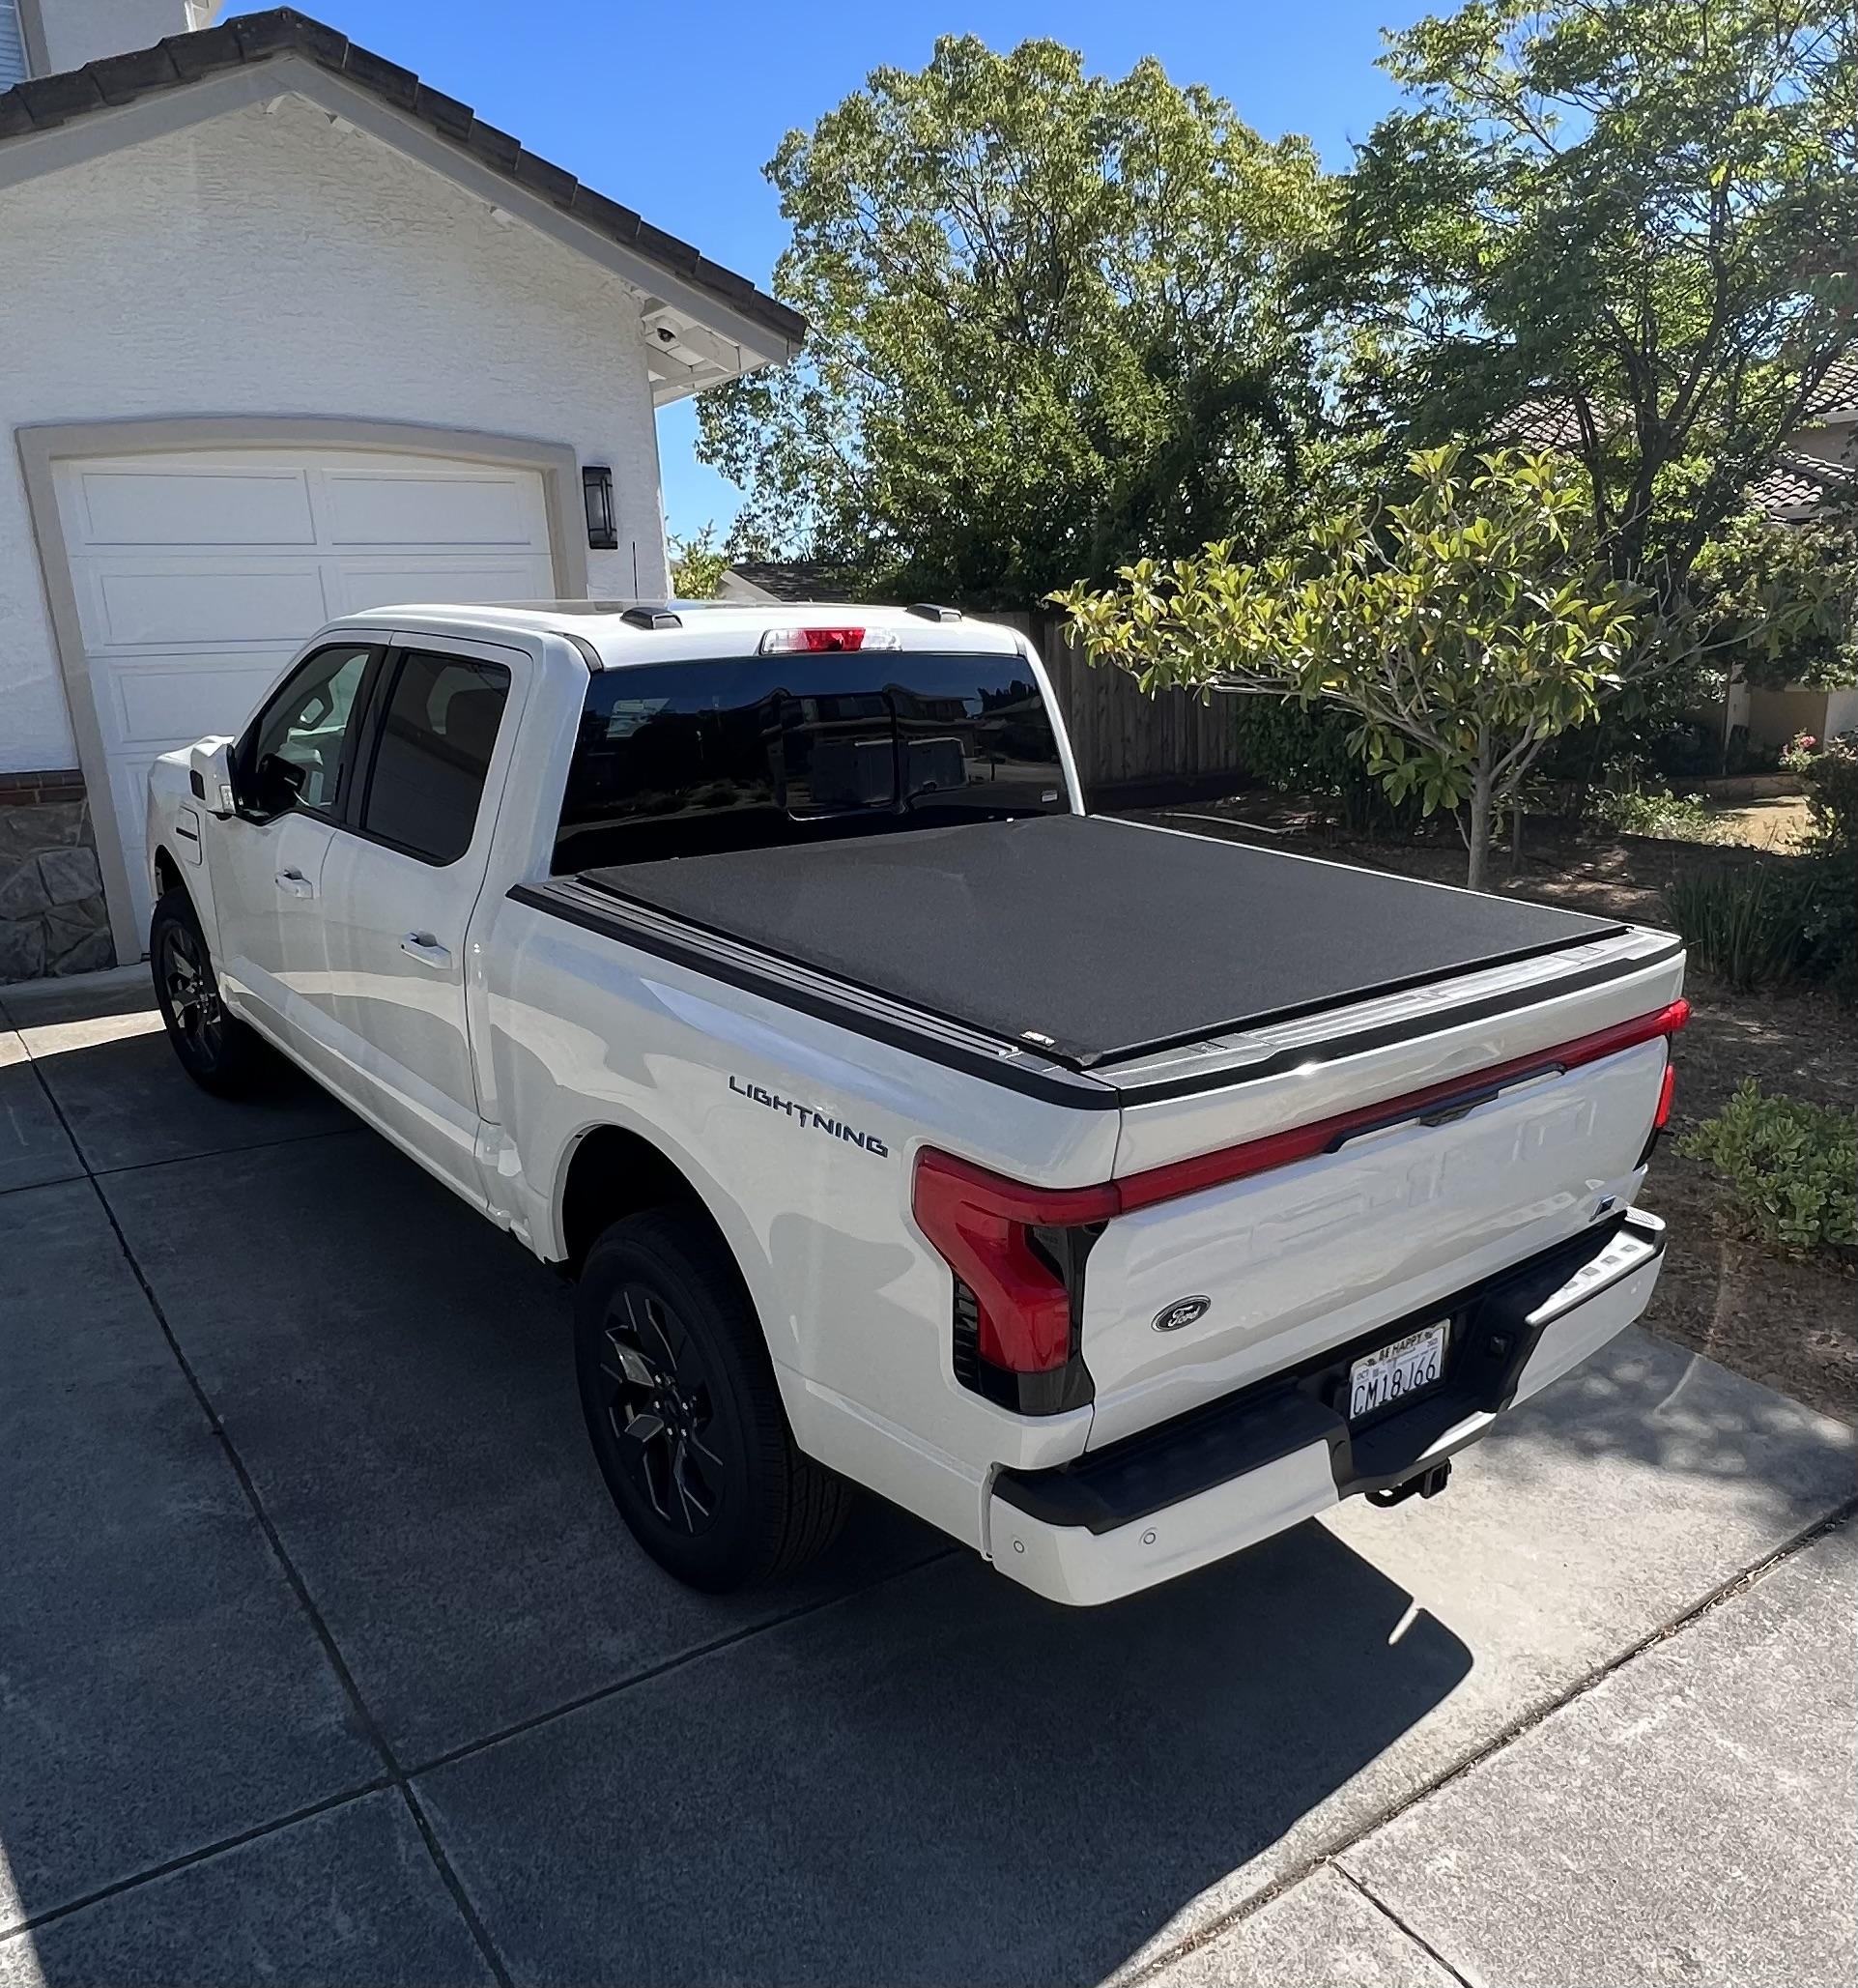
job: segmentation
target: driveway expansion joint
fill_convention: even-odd
[[[0,1926],[0,1947],[17,1938],[74,1916],[97,1905],[295,1827],[391,1788],[394,1784],[383,1774],[322,1800],[230,1835],[210,1842],[35,1914]]]
[[[1323,1858],[1319,1863],[1332,1871],[1369,1905],[1371,1909],[1386,1919],[1418,1947],[1447,1975],[1462,1988],[1473,1988],[1473,1984],[1443,1952],[1350,1871],[1332,1858]]]
[[[1183,1955],[1203,1946],[1277,1900],[1328,1863],[1459,1981],[1465,1977],[1354,1877],[1340,1861],[1360,1843],[1500,1753],[1646,1654],[1747,1591],[1819,1540],[1858,1517],[1858,1497],[1851,1497],[1758,1561],[1725,1580],[1701,1599],[1575,1682],[1560,1694],[1522,1714],[1450,1767],[1378,1815],[1317,1851],[1274,1882],[1145,1960],[1139,1968],[1117,1978],[1118,1988],[1139,1988]]]

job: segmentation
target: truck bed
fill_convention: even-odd
[[[1172,833],[1102,817],[1048,816],[602,868],[579,879],[604,896],[644,908],[1084,1070],[1594,941],[1627,930],[1619,923],[1502,897],[1475,894],[1207,837]]]

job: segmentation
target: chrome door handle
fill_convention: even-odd
[[[274,873],[274,880],[277,888],[285,894],[298,899],[309,899],[315,897],[315,884],[297,869],[288,868]]]
[[[404,935],[400,941],[400,951],[428,966],[441,969],[448,968],[452,961],[449,949],[438,943],[430,933],[414,932]]]

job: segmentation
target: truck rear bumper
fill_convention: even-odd
[[[1648,1301],[1662,1262],[1664,1224],[1634,1209],[1598,1231],[1588,1231],[1448,1300],[1214,1404],[1051,1470],[996,1472],[988,1511],[991,1556],[1000,1570],[1051,1599],[1080,1606],[1106,1602],[1230,1555],[1352,1496],[1404,1484],[1484,1435],[1503,1411],[1549,1385],[1638,1317]],[[1451,1325],[1442,1382],[1427,1393],[1351,1428],[1346,1413],[1350,1365],[1363,1354],[1444,1318]]]

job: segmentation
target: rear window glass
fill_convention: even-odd
[[[675,663],[610,670],[592,677],[570,768],[552,868],[560,875],[615,864],[1030,813],[1065,813],[1069,806],[1053,729],[1036,682],[1023,657],[872,651]]]
[[[409,652],[403,658],[386,707],[360,823],[366,831],[425,861],[445,866],[462,856],[470,845],[510,684],[509,672],[498,665],[436,653]]]

